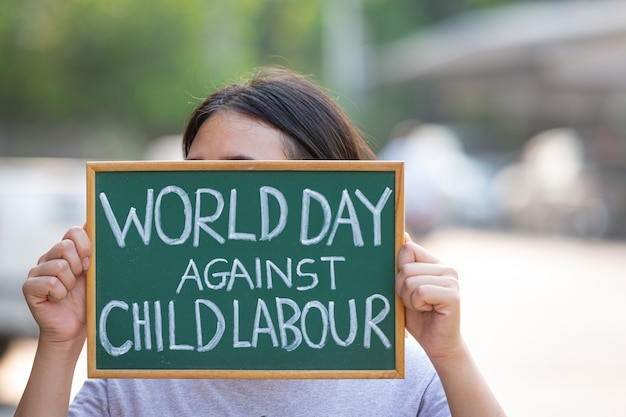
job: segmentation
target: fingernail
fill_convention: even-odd
[[[90,257],[85,257],[84,259],[83,257],[82,263],[83,269],[86,270],[89,268],[90,261]]]

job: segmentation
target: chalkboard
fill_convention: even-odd
[[[94,247],[87,285],[88,353],[89,377],[187,378],[402,378],[404,374],[404,310],[394,291],[397,253],[403,241],[403,166],[401,162],[375,161],[181,161],[177,162],[91,162],[87,164],[88,231]]]

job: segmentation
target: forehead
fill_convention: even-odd
[[[189,150],[187,158],[191,160],[227,160],[242,159],[265,160],[283,160],[288,159],[284,146],[284,137],[281,131],[257,119],[230,111],[216,112],[204,122],[200,127]]]

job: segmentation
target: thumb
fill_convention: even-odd
[[[441,261],[424,248],[413,241],[408,233],[404,233],[404,242],[405,242],[398,255],[398,262],[399,266],[409,263],[415,262],[436,264],[441,263]]]
[[[404,243],[401,248],[398,254],[398,267],[400,268],[404,265],[409,263],[418,262],[414,252],[413,247],[414,243],[411,238],[409,234],[405,232],[404,235]]]

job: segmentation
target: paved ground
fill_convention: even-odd
[[[424,242],[432,250],[460,271],[462,284],[465,334],[477,360],[511,417],[518,416],[549,417],[625,416],[626,352],[626,244],[484,233],[448,230],[431,237]]]
[[[463,327],[466,338],[491,385],[511,417],[598,416],[626,416],[625,394],[626,383],[626,243],[605,242],[506,234],[466,230],[442,230],[420,241],[461,273],[464,317]],[[11,415],[13,407],[26,381],[35,346],[33,340],[20,340],[0,364],[0,401],[8,405],[0,408],[0,417]],[[84,363],[82,359],[77,374],[77,386],[84,377]]]

